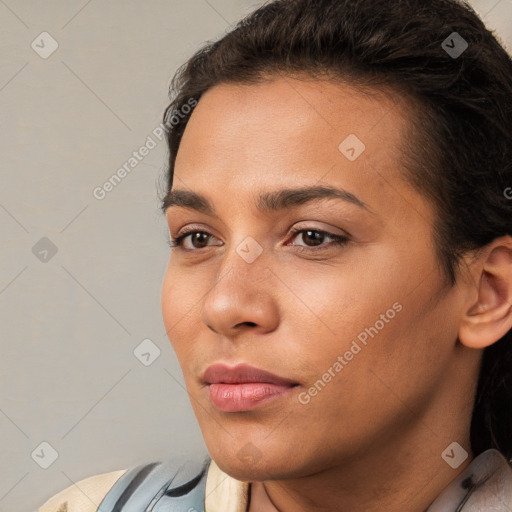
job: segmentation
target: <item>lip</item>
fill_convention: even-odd
[[[246,364],[240,364],[231,367],[225,364],[213,364],[206,369],[203,376],[203,381],[208,384],[221,383],[228,384],[257,383],[267,383],[290,386],[298,383],[291,380],[271,373],[253,366]]]
[[[224,412],[238,412],[252,410],[289,393],[299,383],[246,364],[241,364],[231,367],[224,364],[214,364],[207,368],[203,376],[203,381],[207,386],[209,399],[216,408]]]

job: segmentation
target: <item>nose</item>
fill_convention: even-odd
[[[276,329],[279,321],[279,313],[276,292],[277,279],[267,264],[268,262],[264,254],[260,255],[254,262],[248,263],[234,250],[227,253],[203,302],[200,315],[201,322],[217,334],[232,338],[248,330],[254,333],[267,333]]]

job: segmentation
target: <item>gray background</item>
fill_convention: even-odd
[[[0,369],[0,512],[33,511],[52,495],[85,477],[179,454],[194,455],[206,451],[182,382],[182,375],[167,338],[160,311],[160,289],[168,257],[167,228],[157,203],[167,148],[153,133],[167,104],[167,87],[174,72],[204,41],[218,38],[236,21],[263,1],[201,0],[106,1],[0,0],[0,118],[2,138],[0,144],[0,229],[2,240],[0,255],[0,318],[2,331]],[[480,0],[472,2],[490,28],[495,29],[510,49],[512,45],[512,0]],[[102,201],[95,198],[92,191],[107,181],[151,136],[157,144]],[[40,52],[49,51],[51,41],[40,33],[47,32],[59,43],[56,51],[44,60],[30,45],[35,40]],[[149,367],[136,358],[134,350],[146,338],[149,342]],[[49,443],[59,456],[46,470],[41,467],[50,463],[53,451],[41,442]],[[161,356],[153,361],[157,349]]]

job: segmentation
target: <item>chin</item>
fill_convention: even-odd
[[[306,469],[299,461],[292,458],[287,454],[278,452],[274,449],[268,447],[265,451],[257,449],[251,442],[247,442],[238,449],[234,448],[235,442],[227,449],[220,444],[210,450],[210,455],[220,469],[235,479],[242,481],[261,481],[286,479],[304,476],[308,473]]]
[[[232,458],[230,459],[223,457],[212,457],[219,468],[225,473],[238,480],[246,482],[253,482],[257,481],[261,482],[271,480],[285,479],[290,477],[290,467],[286,468],[268,462],[261,462],[251,465]]]

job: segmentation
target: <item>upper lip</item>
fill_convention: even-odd
[[[259,382],[290,386],[298,384],[290,379],[279,376],[258,368],[245,364],[239,364],[235,366],[230,366],[223,364],[213,364],[207,368],[203,375],[204,382],[208,384],[218,383],[235,384]]]

